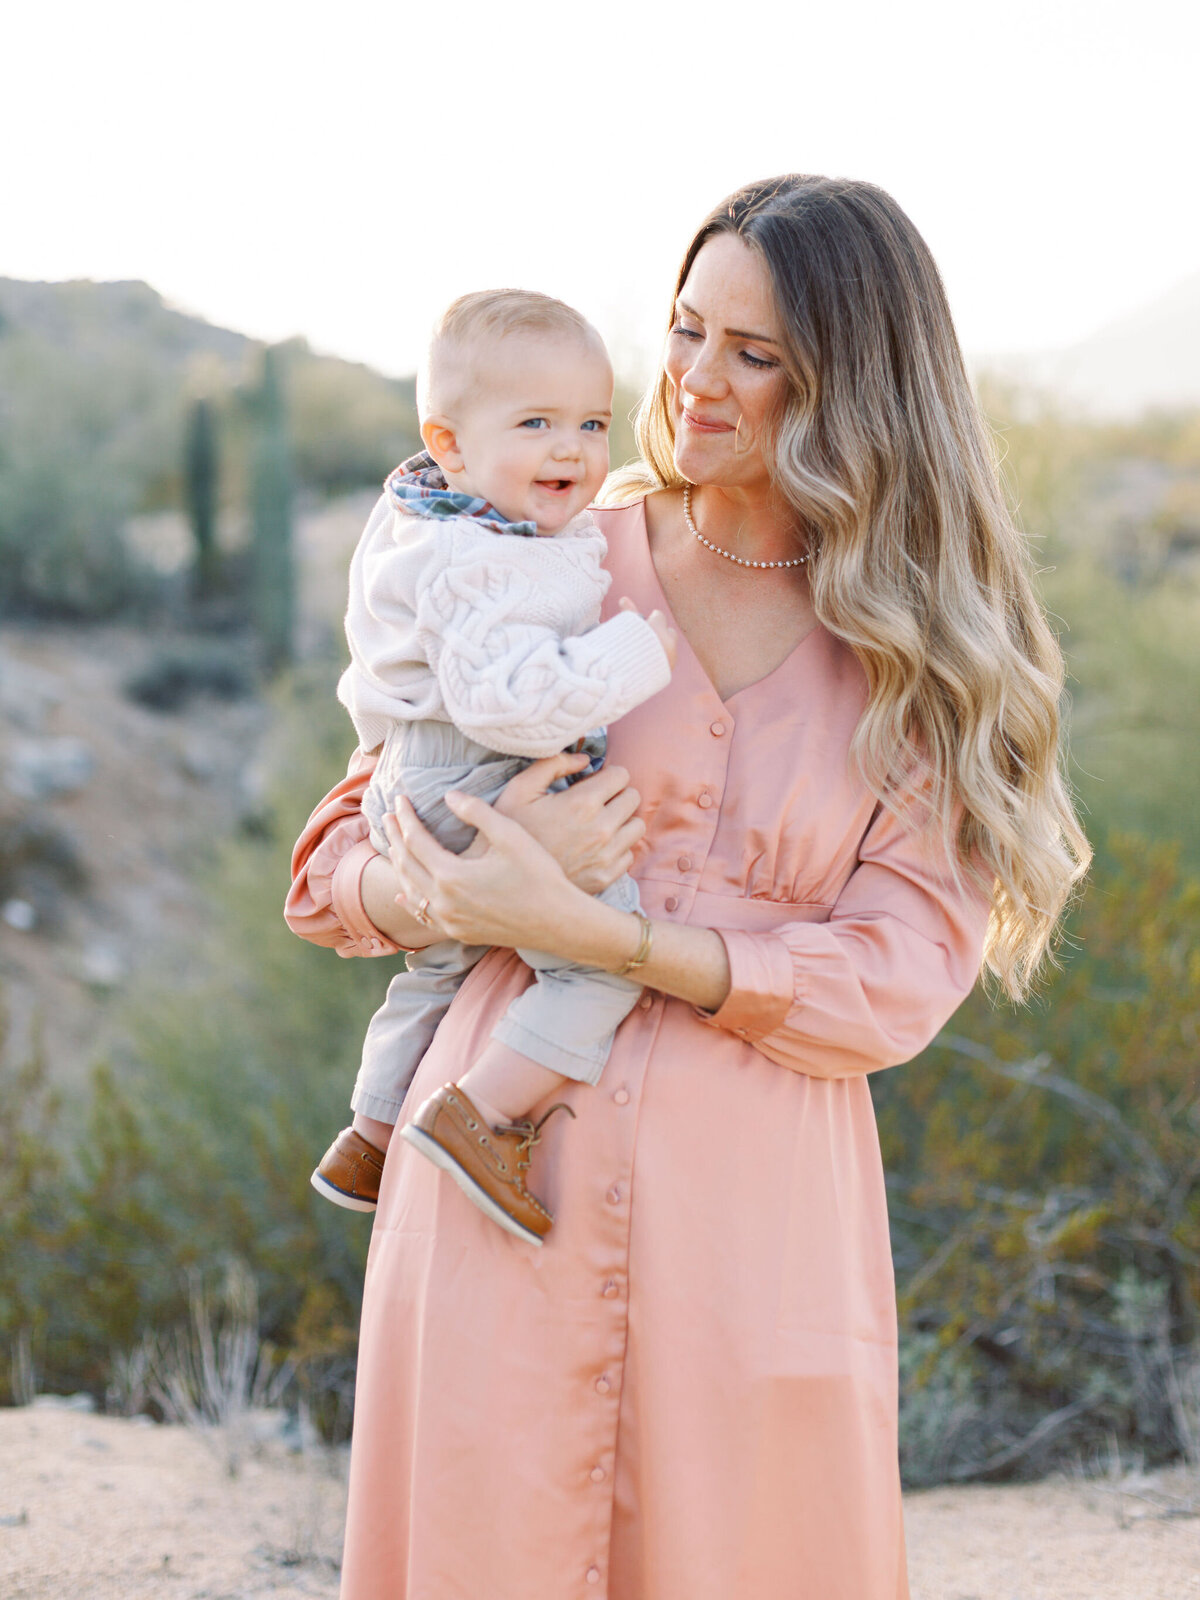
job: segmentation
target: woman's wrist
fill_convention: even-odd
[[[629,973],[630,980],[684,1000],[705,1010],[716,1011],[728,997],[731,985],[730,965],[724,941],[716,931],[668,921],[651,921],[649,947],[644,964]],[[616,973],[639,953],[645,930],[640,916],[581,895],[582,905],[571,905],[569,916],[559,918],[544,947],[573,963]]]
[[[360,897],[365,915],[379,931],[403,949],[412,950],[422,949],[435,942],[441,937],[440,931],[423,924],[396,902],[397,881],[393,866],[386,857],[376,854],[364,865],[360,881]]]
[[[642,936],[642,923],[635,914],[617,909],[564,881],[564,894],[555,897],[557,903],[543,935],[541,947],[553,954],[577,964],[615,973],[636,953]]]

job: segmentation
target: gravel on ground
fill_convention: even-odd
[[[228,1438],[37,1403],[29,1408],[0,1410],[0,1594],[7,1600],[243,1600],[264,1595],[281,1600],[332,1600],[336,1596],[345,1490],[346,1451],[290,1450],[281,1438],[247,1435],[231,1452]],[[1200,1475],[1179,1471],[1113,1482],[1056,1480],[1038,1485],[940,1488],[905,1497],[913,1600],[1190,1600],[1200,1600]],[[231,1453],[239,1470],[227,1471]]]

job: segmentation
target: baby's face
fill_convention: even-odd
[[[538,333],[516,331],[481,352],[478,369],[455,430],[463,464],[461,475],[455,472],[453,486],[487,498],[508,520],[536,522],[539,534],[554,535],[595,498],[608,471],[614,380],[611,366],[599,340],[552,332]]]

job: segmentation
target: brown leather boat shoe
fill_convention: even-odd
[[[565,1105],[555,1106],[536,1124],[528,1120],[492,1129],[468,1096],[457,1085],[449,1084],[436,1091],[418,1109],[412,1121],[398,1130],[399,1136],[452,1177],[470,1200],[504,1229],[539,1248],[554,1219],[538,1199],[526,1189],[524,1179],[532,1146],[540,1140],[540,1128],[555,1109],[571,1110]]]
[[[310,1177],[311,1184],[323,1197],[344,1208],[361,1212],[376,1210],[385,1154],[349,1126],[341,1131]]]

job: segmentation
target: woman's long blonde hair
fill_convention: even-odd
[[[952,859],[995,883],[985,963],[1013,999],[1026,995],[1075,884],[1091,858],[1060,767],[1061,653],[1031,587],[1027,546],[1003,503],[991,436],[972,394],[938,270],[914,225],[889,195],[866,182],[789,175],[744,187],[719,205],[700,227],[683,260],[676,295],[702,246],[717,234],[733,234],[759,254],[771,278],[781,322],[789,390],[772,427],[767,456],[774,480],[796,513],[798,543],[809,549],[812,599],[821,624],[852,648],[867,674],[869,701],[856,733],[852,755],[881,801],[898,809],[919,771],[925,800],[940,824]],[[644,460],[611,479],[606,498],[614,502],[686,482],[675,466],[670,383],[661,371],[638,410],[635,433]]]

